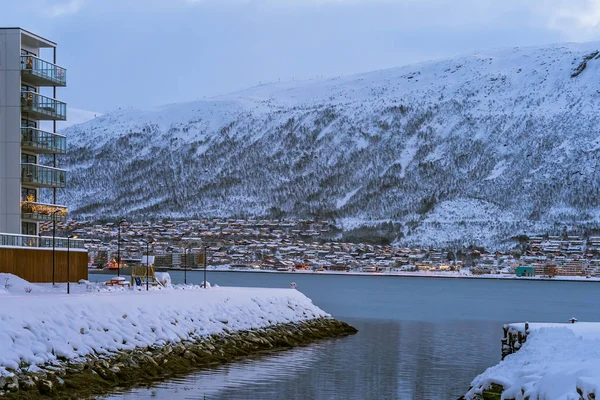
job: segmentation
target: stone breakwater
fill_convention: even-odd
[[[242,357],[270,350],[276,350],[305,345],[321,339],[341,337],[357,333],[356,329],[345,323],[328,317],[324,317],[304,321],[280,324],[258,329],[239,331],[229,331],[225,329],[223,333],[211,335],[194,341],[187,341],[159,346],[153,346],[100,355],[91,354],[80,360],[66,360],[15,372],[13,376],[0,376],[0,395],[10,399],[27,399],[51,397],[61,399],[74,399],[89,398],[115,390],[152,382],[233,361]]]

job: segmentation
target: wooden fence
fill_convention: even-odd
[[[42,248],[30,248],[0,247],[0,272],[10,273],[18,276],[30,282],[52,282],[52,275],[53,253],[52,249]],[[71,282],[76,282],[82,279],[88,279],[88,253],[79,249],[68,251],[62,248],[55,250],[55,261],[54,273],[56,282],[67,282],[67,259],[69,264]]]

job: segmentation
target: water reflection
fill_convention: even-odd
[[[349,321],[360,329],[359,334],[351,337],[320,342],[307,347],[272,353],[261,357],[227,365],[208,371],[202,371],[146,389],[139,389],[111,397],[125,399],[140,399],[152,396],[159,399],[314,399],[455,399],[463,393],[476,373],[487,366],[498,361],[499,355],[497,351],[486,354],[489,349],[495,350],[499,348],[498,325],[493,323],[468,324],[455,322],[433,323],[366,320],[362,319]]]

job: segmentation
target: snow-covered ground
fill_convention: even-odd
[[[28,368],[34,370],[40,365],[63,359],[77,359],[92,353],[103,354],[153,345],[162,345],[232,331],[266,327],[271,325],[309,320],[329,315],[312,304],[311,300],[297,290],[286,288],[276,289],[220,287],[214,286],[207,289],[191,285],[178,285],[147,291],[105,287],[100,284],[71,284],[71,294],[67,296],[65,284],[55,287],[30,283],[10,274],[0,274],[0,372],[0,376],[12,374],[6,369]]]
[[[600,323],[586,323],[578,322],[574,324],[552,324],[538,323],[530,324],[527,340],[517,352],[508,356],[497,365],[489,368],[473,380],[471,389],[465,398],[470,399],[492,384],[501,385],[504,389],[502,399],[572,400],[597,398],[600,394]],[[524,332],[524,324],[509,324],[507,328]]]

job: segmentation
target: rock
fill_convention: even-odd
[[[33,378],[29,376],[23,376],[19,381],[19,386],[21,390],[23,390],[27,391],[32,390],[36,388],[36,384]]]
[[[116,374],[109,369],[105,369],[99,368],[96,371],[97,373],[102,379],[110,381],[116,381],[117,379]]]
[[[48,395],[54,392],[55,390],[54,386],[52,382],[48,380],[41,380],[38,385],[39,392],[42,394]]]
[[[19,381],[17,377],[15,376],[13,376],[8,378],[8,381],[4,388],[6,390],[11,392],[15,392],[19,390]]]
[[[4,376],[0,376],[0,390],[3,390],[8,383],[8,378],[10,377]]]
[[[82,363],[69,363],[67,368],[68,368],[67,372],[69,372],[69,370],[74,371],[83,371],[85,367],[86,366]]]

